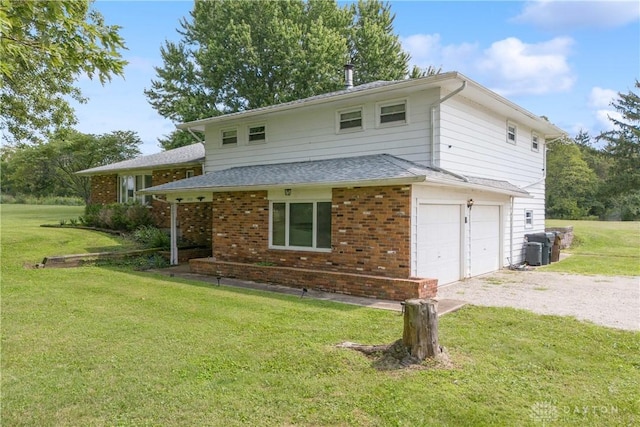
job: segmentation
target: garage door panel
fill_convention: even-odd
[[[419,206],[418,219],[418,257],[417,274],[421,277],[437,278],[440,285],[460,280],[461,244],[461,222],[460,205],[435,205],[423,204]]]
[[[500,269],[500,210],[499,206],[489,206],[477,205],[472,208],[470,234],[471,232],[471,254],[470,258],[471,266],[470,270],[471,276],[482,274]]]

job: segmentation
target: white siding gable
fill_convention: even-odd
[[[250,121],[237,120],[206,126],[206,164],[204,169],[208,172],[238,166],[325,159],[385,153],[428,165],[430,149],[429,142],[430,128],[429,111],[431,103],[435,102],[439,94],[438,90],[407,93],[388,92],[383,95],[370,95],[344,101],[324,104],[281,113],[266,113],[257,121],[255,117]],[[379,125],[377,116],[381,107],[390,103],[406,101],[406,123]],[[362,108],[362,130],[340,132],[337,125],[338,112]],[[248,128],[257,125],[266,125],[266,142],[248,143]],[[222,130],[237,129],[238,143],[222,147]]]

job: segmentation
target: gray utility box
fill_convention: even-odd
[[[542,253],[543,247],[542,243],[536,242],[528,242],[526,245],[525,261],[527,265],[538,266],[542,265]]]
[[[555,233],[549,232],[550,233],[541,232],[543,233],[526,234],[525,236],[528,242],[536,242],[542,244],[542,254],[541,265],[546,265],[550,263],[552,247],[555,239]]]

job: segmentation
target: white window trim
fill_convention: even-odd
[[[534,227],[534,214],[533,210],[529,209],[525,209],[525,229],[530,229]],[[528,221],[529,213],[530,215],[530,224]]]
[[[409,104],[406,98],[402,98],[378,103],[376,103],[376,128],[382,128],[398,126],[403,126],[409,124]],[[385,123],[381,123],[381,114],[382,108],[399,104],[404,104],[405,110],[405,121],[396,121]]]
[[[118,203],[128,203],[137,201],[144,205],[151,206],[151,196],[148,195],[144,196],[138,196],[137,191],[147,188],[144,177],[149,176],[153,179],[153,175],[151,171],[138,171],[137,173],[123,174],[118,174],[117,182],[118,186],[117,196],[118,198]],[[133,178],[133,186],[134,186],[132,198],[126,197],[127,200],[123,200],[122,185],[122,180],[126,178]],[[136,189],[136,178],[139,176],[143,176],[142,181],[143,187],[139,189]],[[153,186],[153,182],[151,182],[150,186]]]
[[[347,133],[358,132],[364,131],[365,128],[364,123],[364,110],[362,106],[354,107],[343,109],[336,111],[335,130],[337,134]],[[340,128],[341,122],[341,115],[347,113],[355,112],[359,110],[360,114],[361,126],[354,128],[342,129]]]
[[[267,132],[268,132],[267,126],[266,123],[256,123],[252,124],[249,124],[246,129],[247,130],[246,139],[247,139],[247,143],[252,145],[255,144],[263,144],[267,142],[268,138]],[[250,140],[251,132],[251,128],[256,128],[259,127],[264,127],[264,134],[265,138],[262,140],[256,141],[252,141]]]
[[[238,145],[239,135],[238,128],[236,127],[229,127],[231,128],[226,128],[220,129],[220,147],[228,148],[229,147],[234,147]],[[224,134],[225,132],[229,132],[231,131],[235,131],[236,133],[236,141],[235,143],[225,144],[223,143],[224,139]]]
[[[516,123],[509,121],[507,121],[506,128],[506,142],[513,145],[516,145],[518,137],[518,127]],[[514,128],[514,138],[512,142],[509,138],[510,131],[509,130],[510,126]]]
[[[317,211],[317,203],[331,203],[331,200],[319,199],[296,199],[294,200],[278,199],[269,201],[269,249],[312,252],[331,253],[333,248],[317,248],[317,229],[316,225]],[[313,219],[314,217],[313,228],[312,247],[288,246],[279,246],[273,245],[273,203],[285,203],[285,242],[289,242],[289,205],[292,203],[313,203]]]
[[[532,132],[531,137],[531,150],[535,152],[539,152],[540,143],[540,139],[539,135],[535,132]],[[534,147],[534,139],[536,140],[535,144],[537,145]]]

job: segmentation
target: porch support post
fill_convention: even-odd
[[[170,265],[178,265],[178,259],[177,236],[177,203],[170,203],[170,222],[171,220],[170,229],[170,235],[171,239],[170,246],[171,244],[170,261]]]

